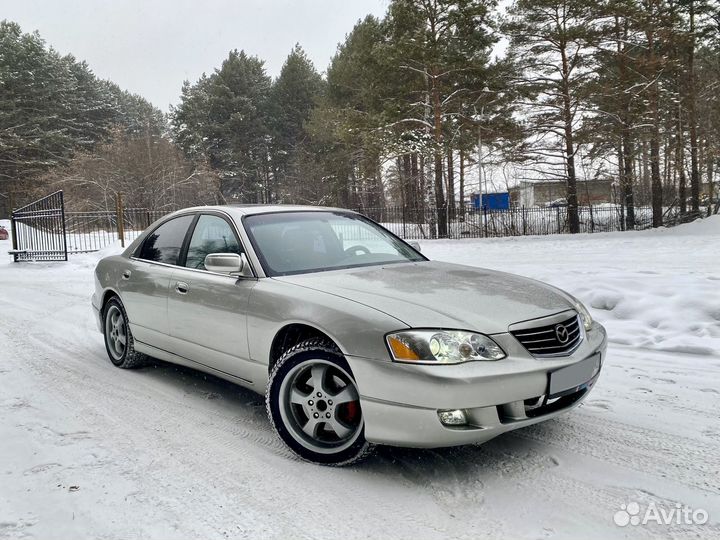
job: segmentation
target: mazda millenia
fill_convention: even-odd
[[[581,403],[599,377],[606,350],[606,334],[581,303],[567,293],[537,281],[502,272],[429,260],[413,247],[368,218],[350,211],[331,208],[251,205],[188,208],[167,216],[146,229],[122,254],[103,258],[97,265],[92,303],[110,360],[119,368],[135,368],[151,357],[198,369],[241,385],[265,396],[269,418],[278,435],[292,451],[306,460],[326,464],[349,464],[365,456],[374,444],[414,447],[440,447],[484,442],[504,432],[555,417]]]

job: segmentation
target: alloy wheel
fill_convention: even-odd
[[[107,311],[105,319],[105,338],[107,342],[109,352],[114,360],[119,361],[123,358],[127,345],[127,335],[125,321],[123,314],[119,307],[115,305],[111,305]]]
[[[319,453],[336,453],[349,447],[355,442],[362,431],[363,423],[357,388],[353,379],[343,368],[334,363],[325,360],[317,359],[303,362],[294,367],[283,379],[279,393],[280,403],[280,413],[285,424],[295,440],[310,450]]]

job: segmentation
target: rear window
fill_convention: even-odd
[[[177,265],[180,254],[187,231],[194,218],[193,214],[172,219],[166,222],[153,231],[145,240],[138,256],[140,259],[168,264]]]

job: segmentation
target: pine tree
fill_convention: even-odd
[[[641,118],[644,83],[637,71],[638,58],[643,55],[642,39],[633,22],[637,15],[635,0],[615,0],[597,6],[596,16],[599,21],[598,38],[593,45],[593,64],[597,74],[589,84],[587,93],[589,100],[584,124],[578,132],[578,139],[591,146],[588,156],[597,163],[597,174],[601,174],[607,163],[617,162],[616,176],[619,180],[620,198],[624,207],[624,228],[629,229],[635,228],[635,168],[641,131]]]
[[[306,125],[323,92],[324,82],[298,43],[286,59],[279,76],[273,84],[268,103],[268,122],[271,135],[270,153],[275,185],[275,190],[267,189],[266,200],[273,200],[286,193],[290,201],[314,199],[314,194],[302,193],[309,184],[316,183],[319,179],[309,177],[309,171],[302,166],[309,141]]]
[[[666,38],[671,34],[673,26],[673,12],[664,0],[640,0],[635,23],[644,37],[643,47],[645,52],[638,65],[638,71],[644,77],[647,105],[645,109],[646,122],[650,126],[648,135],[649,143],[649,157],[651,189],[652,223],[655,228],[663,225],[663,185],[661,173],[661,126],[663,122],[663,79],[670,57],[668,50],[671,41]]]
[[[107,81],[100,81],[100,89],[102,98],[110,103],[114,113],[112,122],[115,127],[121,126],[127,135],[134,136],[144,136],[149,133],[154,136],[166,135],[168,130],[167,119],[165,114],[141,96],[123,90],[114,83]]]
[[[448,199],[454,199],[454,193],[445,194],[446,189],[443,181],[444,159],[446,155],[446,138],[450,129],[450,118],[456,115],[469,95],[480,90],[489,58],[490,49],[496,38],[492,32],[491,10],[496,4],[491,0],[436,0],[429,2],[422,0],[394,0],[390,5],[387,21],[391,57],[399,72],[407,72],[407,83],[404,93],[414,98],[402,109],[406,115],[395,123],[425,127],[432,141],[432,148],[435,204],[437,208],[437,233],[441,238],[447,235]]]
[[[516,0],[509,9],[509,19],[505,25],[505,30],[510,36],[514,59],[522,73],[518,82],[534,95],[528,106],[536,142],[534,150],[548,166],[544,173],[565,179],[569,229],[571,233],[579,232],[576,152],[577,154],[576,132],[583,119],[578,113],[587,103],[586,87],[594,73],[589,52],[596,33],[594,2],[587,0]],[[550,170],[556,160],[563,163],[561,171]]]
[[[386,133],[382,130],[385,102],[388,98],[388,85],[392,84],[391,75],[387,70],[384,46],[385,36],[381,21],[371,15],[357,23],[333,58],[327,71],[327,89],[320,106],[313,114],[311,125],[313,136],[313,145],[325,169],[325,179],[330,188],[337,203],[359,209],[369,208],[382,210],[384,203],[384,189],[380,164],[381,156],[387,145]]]
[[[37,34],[23,34],[18,24],[3,21],[0,25],[0,144],[0,177],[5,185],[13,184],[1,190],[17,190],[25,179],[52,166],[66,162],[74,146],[85,142],[84,134],[71,126],[73,110],[68,101],[72,96],[72,78],[68,70],[68,64],[57,54],[47,50],[43,41]]]
[[[683,0],[680,4],[684,8],[687,31],[684,54],[682,60],[686,67],[687,117],[689,137],[691,164],[690,185],[692,210],[696,215],[699,211],[701,184],[700,159],[700,151],[699,118],[697,112],[699,107],[697,80],[697,48],[712,39],[718,40],[718,35],[720,16],[720,6],[715,1],[707,0]]]
[[[152,117],[158,128],[164,130],[164,119],[161,113],[140,96],[134,96],[131,101],[143,113],[130,111],[128,98],[115,85],[97,79],[85,62],[79,62],[72,56],[62,56],[48,47],[38,34],[24,34],[18,24],[2,21],[0,27],[0,199],[7,204],[11,194],[17,203],[32,190],[36,179],[48,169],[67,164],[76,151],[89,151],[110,138],[115,125],[124,125],[131,115],[138,122],[141,117]]]
[[[176,141],[188,156],[204,161],[217,171],[222,179],[221,188],[223,196],[227,199],[243,202],[255,202],[262,201],[267,171],[268,152],[267,97],[272,83],[265,71],[262,61],[241,51],[233,50],[219,68],[210,77],[203,76],[194,86],[184,83],[180,105],[172,111],[172,131]]]

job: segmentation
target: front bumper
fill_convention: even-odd
[[[553,400],[548,400],[550,373],[598,355],[601,369],[606,353],[607,337],[603,327],[595,322],[581,344],[570,356],[554,358],[535,358],[510,334],[492,335],[509,356],[497,362],[471,362],[453,365],[415,365],[353,357],[347,357],[361,393],[361,404],[365,421],[365,436],[369,442],[399,446],[432,448],[484,442],[502,433],[552,418],[580,404],[585,398],[599,377],[599,371],[578,387]],[[459,427],[447,427],[439,421],[438,410],[464,409],[469,424]]]

